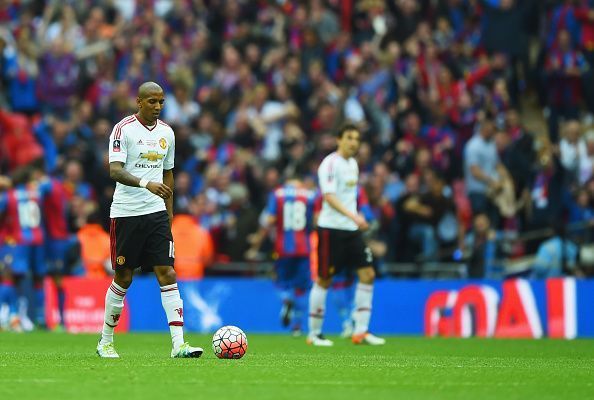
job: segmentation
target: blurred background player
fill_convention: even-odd
[[[23,304],[28,304],[25,283],[25,278],[31,273],[33,288],[33,320],[38,327],[44,329],[46,325],[45,314],[45,295],[43,285],[44,278],[47,274],[47,267],[44,248],[45,236],[42,224],[42,211],[43,201],[51,191],[51,182],[43,177],[43,173],[37,164],[32,164],[20,171],[15,177],[12,187],[0,194],[0,213],[4,213],[3,222],[6,247],[5,259],[8,266],[8,280],[14,283],[18,299],[14,298],[11,291],[9,303],[12,310]],[[25,310],[19,310],[22,326],[27,330],[32,329],[25,306]]]
[[[254,254],[260,247],[265,237],[271,230],[274,238],[275,272],[276,284],[279,289],[283,305],[281,311],[281,322],[284,327],[290,327],[295,336],[301,333],[306,306],[306,294],[311,285],[310,262],[310,235],[313,229],[316,198],[316,194],[313,190],[307,189],[299,178],[295,177],[286,180],[284,184],[273,191],[269,196],[267,206],[263,212],[261,229],[252,238],[252,245],[248,253]]]
[[[344,269],[356,270],[359,279],[355,293],[353,318],[355,324],[352,340],[355,344],[383,345],[386,341],[368,332],[368,328],[371,312],[374,279],[373,258],[371,251],[364,241],[361,233],[370,227],[364,217],[357,211],[357,196],[359,172],[357,161],[353,158],[358,152],[361,142],[361,134],[354,125],[346,125],[338,131],[337,150],[324,158],[318,169],[318,175],[323,201],[318,221],[318,277],[310,293],[309,308],[309,331],[307,343],[317,346],[332,346],[333,342],[322,335],[322,328],[325,312],[327,290],[331,285],[334,275]]]
[[[64,304],[65,300],[62,284],[62,277],[69,274],[71,260],[70,251],[77,245],[77,237],[69,232],[68,221],[68,195],[63,183],[58,179],[54,177],[46,178],[43,184],[46,188],[47,193],[43,200],[43,218],[45,234],[45,252],[48,271],[48,275],[52,277],[57,290],[58,300],[59,322],[56,328],[59,330],[64,328]]]
[[[8,251],[8,247],[4,220],[6,215],[0,215],[0,330],[6,330],[21,331],[21,326],[17,308],[17,295],[9,265],[10,257]],[[0,175],[0,190],[6,190],[10,188],[12,184],[11,179]]]

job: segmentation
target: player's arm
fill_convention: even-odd
[[[152,193],[166,199],[172,196],[172,190],[167,185],[157,182],[150,181],[145,184],[145,183],[141,186],[141,179],[131,174],[124,169],[124,162],[110,162],[109,166],[110,178],[122,184],[134,187],[144,187]]]
[[[276,223],[276,199],[273,192],[269,196],[266,208],[261,213],[259,219],[259,229],[247,237],[248,244],[251,245],[245,254],[245,258],[248,260],[256,260],[262,244],[269,233],[270,228]]]
[[[265,219],[259,228],[255,233],[250,236],[249,240],[252,249],[256,250],[260,249],[264,240],[268,235],[271,227],[276,223],[276,217],[272,215],[266,215]]]
[[[349,211],[342,203],[337,197],[334,193],[325,193],[323,197],[325,202],[326,202],[333,208],[340,213],[344,215],[355,222],[355,223],[361,230],[365,230],[368,228],[368,224],[363,216],[359,214],[355,214]]]
[[[173,219],[173,194],[174,182],[173,169],[163,170],[163,182],[171,191],[171,195],[165,199],[165,203],[167,212],[169,216],[170,222],[170,227]]]

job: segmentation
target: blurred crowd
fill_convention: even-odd
[[[317,165],[335,147],[334,131],[345,122],[356,124],[366,137],[358,155],[362,189],[366,192],[376,224],[372,234],[384,262],[468,261],[471,276],[497,276],[503,260],[536,255],[529,271],[537,277],[588,273],[592,255],[588,250],[594,213],[594,11],[593,0],[169,0],[106,0],[54,1],[0,0],[0,174],[16,176],[22,167],[41,157],[47,173],[62,182],[68,194],[69,229],[73,235],[88,225],[109,227],[109,208],[114,188],[107,169],[107,140],[114,124],[135,111],[136,88],[144,81],[155,80],[167,90],[163,118],[176,132],[175,213],[185,218],[178,228],[200,233],[195,241],[208,243],[198,256],[202,264],[268,259],[271,253],[250,254],[249,236],[258,230],[260,214],[269,192],[295,171],[315,187]],[[541,129],[530,131],[524,124],[530,118],[543,121]]]

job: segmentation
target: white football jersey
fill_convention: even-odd
[[[125,170],[137,177],[161,183],[163,182],[163,171],[172,169],[174,165],[175,139],[172,128],[158,119],[155,126],[151,129],[142,124],[134,114],[123,119],[115,125],[110,136],[109,149],[109,162],[123,162]],[[110,211],[110,217],[114,218],[144,215],[160,211],[166,210],[165,203],[163,199],[144,188],[128,186],[117,182]]]
[[[335,152],[324,158],[318,169],[318,176],[320,188],[323,195],[327,193],[334,193],[340,202],[352,213],[357,214],[357,186],[359,173],[357,161],[353,158],[346,159]],[[355,222],[332,207],[325,201],[323,201],[321,211],[318,218],[318,226],[326,228],[354,231],[359,229]]]

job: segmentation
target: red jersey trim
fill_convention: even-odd
[[[158,119],[157,122],[157,123],[165,126],[171,129],[172,129],[168,124]]]
[[[122,127],[130,123],[134,120],[133,116],[129,116],[121,121],[116,126],[116,130],[114,134],[114,139],[118,140],[121,139],[121,131]]]

